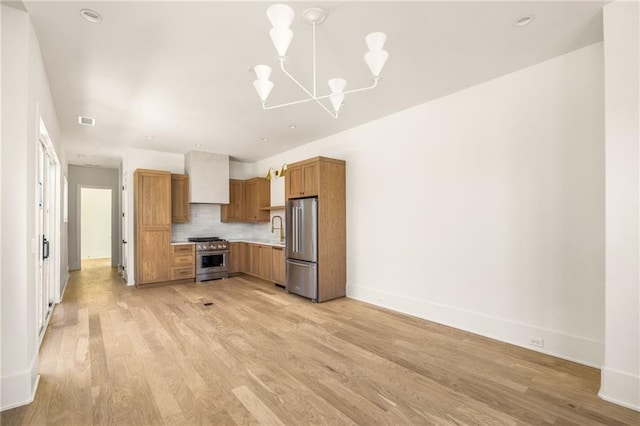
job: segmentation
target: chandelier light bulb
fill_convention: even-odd
[[[285,29],[289,28],[295,16],[294,10],[289,6],[285,4],[274,4],[267,9],[267,16],[269,20],[274,28],[280,28]]]
[[[284,57],[285,56],[293,37],[293,33],[291,29],[287,28],[281,28],[275,27],[270,30],[270,36],[279,56]]]
[[[333,93],[330,97],[330,99],[331,103],[336,113],[339,112],[340,109],[343,103],[345,96],[344,94],[333,95]]]
[[[345,96],[343,93],[345,86],[346,88],[347,80],[340,78],[331,78],[328,82],[332,95],[330,97],[330,101],[336,113],[339,111],[343,103]]]
[[[371,72],[374,77],[378,77],[388,58],[388,53],[383,50],[379,50],[375,51],[369,51],[364,55],[364,59]]]
[[[258,80],[269,80],[272,71],[271,67],[270,67],[266,65],[258,65],[254,67],[254,71],[256,75]]]
[[[260,98],[263,103],[265,102],[274,86],[274,83],[268,80],[254,80],[253,84]]]
[[[382,51],[387,38],[386,34],[379,32],[369,33],[365,38],[365,41],[370,52],[371,51]]]
[[[339,78],[333,78],[328,81],[328,84],[333,95],[334,94],[339,94],[343,92],[345,87],[346,87],[347,82],[345,79]]]

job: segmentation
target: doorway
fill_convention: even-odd
[[[112,253],[112,188],[84,187],[80,187],[80,252],[81,264],[84,264],[87,260],[100,259],[104,261],[108,259],[110,264]]]

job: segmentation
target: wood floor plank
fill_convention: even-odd
[[[284,424],[263,402],[250,391],[248,387],[244,385],[234,389],[233,392],[241,402],[259,423],[269,425],[280,425],[284,426]]]
[[[600,374],[598,370],[346,298],[317,305],[254,277],[242,276],[203,283],[190,283],[142,290],[126,286],[107,263],[96,260],[83,263],[83,270],[72,272],[63,303],[55,308],[40,351],[40,384],[34,403],[0,413],[2,425],[95,425],[118,424],[145,425],[359,424],[404,425],[512,425],[535,424],[578,425],[640,425],[640,413],[598,399]]]

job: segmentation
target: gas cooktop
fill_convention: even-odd
[[[221,241],[225,241],[225,240],[219,237],[189,237],[188,240],[190,242],[210,242]]]

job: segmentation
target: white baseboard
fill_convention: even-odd
[[[10,409],[29,404],[34,401],[40,378],[38,371],[39,366],[38,359],[38,354],[36,353],[32,361],[28,370],[12,375],[2,377],[0,385],[1,390],[0,411],[4,411]]]
[[[604,400],[635,410],[640,412],[640,377],[604,367],[601,372],[601,387],[598,396]]]
[[[555,331],[490,316],[453,307],[361,286],[347,285],[347,292],[348,297],[435,322],[518,346],[596,368],[600,368],[603,363],[604,343]],[[544,339],[544,348],[533,347],[529,343],[529,335]]]
[[[70,278],[69,270],[67,270],[66,279],[65,278],[65,283],[61,291],[59,304],[60,303],[61,303],[64,297],[65,292]]]

